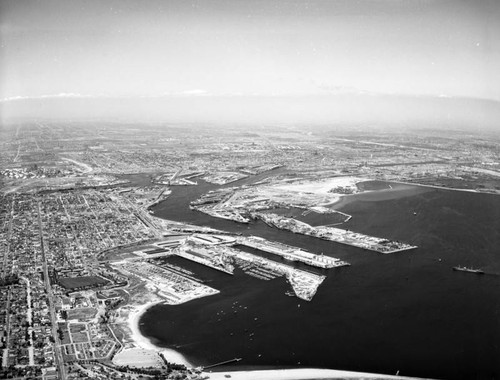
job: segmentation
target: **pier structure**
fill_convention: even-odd
[[[252,218],[261,220],[265,223],[270,226],[300,234],[314,237],[360,248],[386,254],[415,249],[418,247],[397,241],[367,235],[343,229],[327,226],[322,226],[314,227],[306,223],[294,219],[271,213],[261,213],[255,212],[251,214]]]
[[[176,255],[184,258],[212,268],[223,272],[232,275],[234,270],[234,266],[229,263],[224,254],[217,252],[213,249],[206,248],[200,247],[185,247],[187,248],[179,249],[176,253]]]
[[[256,255],[230,247],[224,246],[220,246],[220,251],[224,253],[227,257],[231,257],[237,261],[244,262],[252,264],[256,267],[265,269],[266,271],[274,273],[277,276],[285,276],[292,287],[294,292],[297,297],[307,301],[311,301],[315,294],[319,286],[324,280],[326,276],[306,271]]]
[[[318,255],[307,251],[300,248],[276,242],[272,242],[262,238],[254,236],[248,237],[240,237],[236,239],[236,243],[242,245],[280,256],[288,260],[302,262],[311,266],[322,268],[331,268],[350,265],[349,263],[333,257],[322,255]]]
[[[204,370],[218,366],[219,366],[232,363],[234,362],[238,362],[242,360],[242,358],[234,358],[232,359],[220,362],[203,367],[202,366],[202,370]]]
[[[183,303],[195,299],[219,293],[219,291],[201,283],[181,273],[146,262],[119,261],[112,264],[114,268],[121,272],[138,277],[146,283],[151,289],[155,289],[158,295],[163,298],[165,303],[173,305]]]

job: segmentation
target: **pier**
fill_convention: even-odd
[[[253,219],[260,219],[265,223],[272,227],[322,239],[369,250],[385,254],[393,253],[415,249],[417,246],[410,245],[405,243],[367,235],[338,228],[333,227],[321,226],[314,227],[306,223],[291,218],[287,218],[280,215],[269,213],[254,212],[251,215]]]
[[[207,366],[203,367],[203,371],[204,370],[218,366],[219,366],[235,362],[238,362],[242,360],[242,358],[234,358],[232,359],[220,362]]]
[[[330,268],[350,265],[350,264],[333,257],[322,255],[317,255],[297,247],[291,246],[276,242],[272,242],[256,236],[252,236],[250,237],[242,237],[237,239],[238,244],[242,245],[280,256],[290,261],[299,261],[311,266],[322,268]]]

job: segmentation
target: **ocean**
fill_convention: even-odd
[[[333,208],[353,216],[343,227],[354,231],[419,245],[417,250],[385,255],[272,228],[259,221],[246,225],[212,217],[189,209],[189,202],[217,186],[201,182],[199,186],[174,187],[170,197],[153,208],[155,216],[240,233],[260,236],[349,261],[352,266],[325,270],[315,269],[296,262],[292,265],[328,275],[312,301],[308,302],[284,294],[290,289],[284,278],[264,281],[246,275],[240,271],[231,276],[180,258],[170,258],[171,262],[190,270],[222,293],[176,306],[158,305],[148,310],[139,323],[141,332],[159,346],[174,348],[196,365],[208,365],[237,357],[243,359],[231,368],[314,367],[391,374],[448,379],[487,379],[500,377],[500,197],[495,195],[419,187],[374,181],[365,185],[378,191],[347,196]],[[481,275],[452,271],[456,264],[483,268],[486,274]],[[225,186],[233,186],[265,177],[261,175]],[[315,215],[315,223],[323,223]]]

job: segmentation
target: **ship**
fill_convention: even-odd
[[[482,274],[486,273],[484,271],[480,269],[476,269],[470,268],[463,266],[457,266],[452,269],[456,271],[461,271],[466,272],[478,274]]]

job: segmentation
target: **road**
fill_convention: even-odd
[[[61,351],[60,342],[57,332],[56,313],[54,303],[54,298],[50,282],[47,260],[46,259],[44,244],[40,202],[37,203],[38,211],[38,218],[39,230],[41,245],[41,250],[43,262],[43,269],[45,285],[45,288],[47,292],[52,328],[52,335],[55,340],[54,350],[55,356],[56,365],[59,371],[59,378],[63,380],[66,379],[66,375],[64,365],[64,363]]]
[[[7,314],[6,315],[6,321],[4,327],[6,330],[5,348],[3,349],[2,362],[2,367],[5,368],[8,366],[8,354],[10,342],[10,305],[11,293],[10,288],[9,286],[8,291],[6,307]]]
[[[5,249],[3,255],[4,260],[3,265],[3,270],[2,277],[5,278],[7,269],[8,259],[10,252],[10,245],[12,233],[14,214],[14,208],[15,198],[14,196],[11,202],[11,206],[8,231],[6,238],[6,244],[4,245]]]
[[[32,318],[31,295],[31,285],[29,279],[25,277],[20,277],[21,280],[25,281],[27,288],[27,312],[26,310],[27,316],[27,321],[29,324],[28,332],[30,344],[28,348],[29,358],[29,364],[30,366],[34,366],[34,352],[33,335]]]

